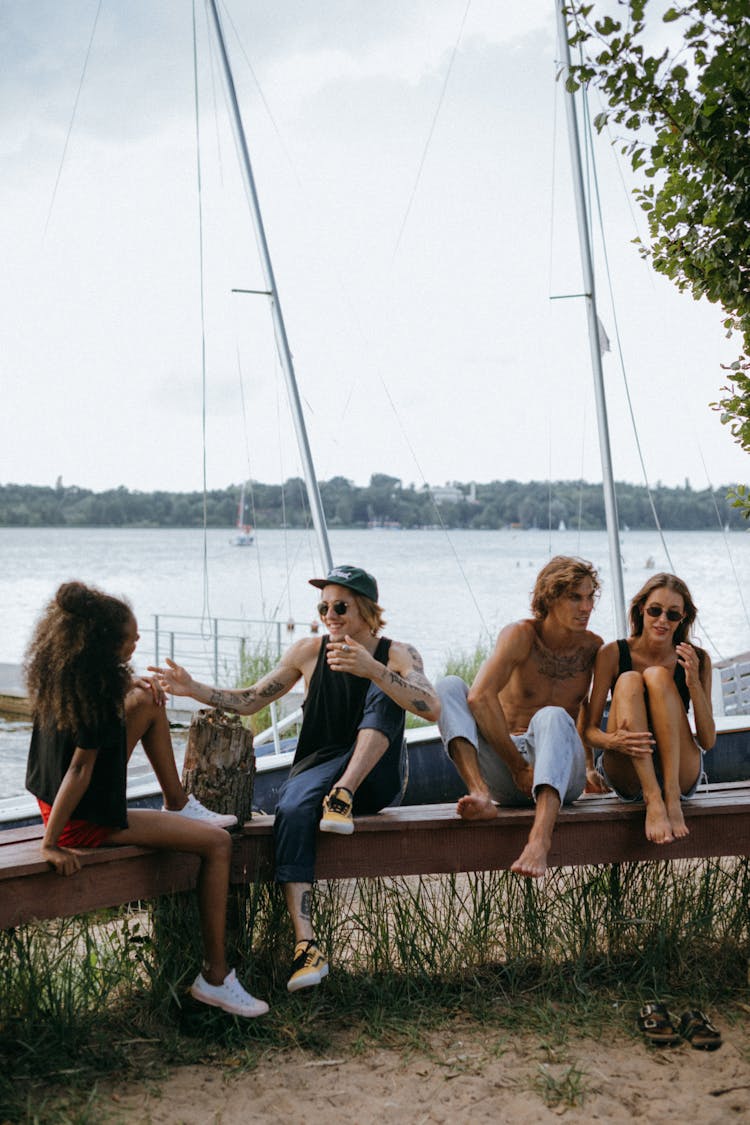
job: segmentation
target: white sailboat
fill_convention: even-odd
[[[252,546],[254,543],[254,534],[252,526],[247,520],[245,485],[243,481],[239,500],[236,527],[237,534],[230,541],[233,546],[243,547]]]

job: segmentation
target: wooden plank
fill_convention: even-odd
[[[353,836],[319,835],[316,878],[324,879],[430,874],[507,869],[523,850],[534,815],[532,808],[503,809],[495,820],[483,822],[462,821],[452,804],[403,807],[356,819]],[[82,871],[66,879],[51,871],[39,855],[40,826],[0,832],[0,929],[34,918],[47,919],[194,888],[200,863],[197,857],[130,846],[81,850]],[[750,786],[742,782],[717,786],[684,806],[690,835],[663,847],[645,840],[643,803],[628,804],[611,795],[588,797],[560,811],[548,863],[553,867],[717,856],[750,855]],[[230,880],[238,884],[273,878],[273,816],[260,815],[245,824],[235,840]]]
[[[11,843],[20,842],[26,840],[39,840],[43,837],[44,826],[41,823],[37,824],[3,830],[0,834],[0,850]]]
[[[498,819],[473,823],[458,818],[453,805],[390,808],[375,816],[356,818],[353,836],[320,835],[315,877],[322,879],[426,874],[508,869],[523,849],[533,818],[533,809],[503,809]],[[728,793],[698,798],[685,807],[690,836],[668,845],[654,845],[645,839],[643,804],[626,804],[614,798],[592,798],[560,811],[548,863],[551,867],[733,855],[750,855],[750,801]],[[256,843],[270,832],[273,817],[257,817],[244,828],[237,847],[236,866],[252,879],[255,852],[249,841]],[[264,853],[261,870],[266,870],[271,858]]]
[[[196,886],[199,863],[197,856],[125,847],[107,850],[118,855],[103,855],[104,849],[82,853],[83,869],[74,876],[60,877],[45,864],[38,863],[33,871],[4,879],[0,896],[0,928],[8,928],[33,919],[42,920],[72,915],[141,899],[147,900],[161,895],[192,889]]]

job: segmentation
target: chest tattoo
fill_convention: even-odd
[[[555,680],[562,680],[571,679],[591,671],[594,661],[596,650],[587,645],[575,650],[561,653],[554,652],[543,646],[537,641],[534,646],[534,661],[540,673],[547,678]]]

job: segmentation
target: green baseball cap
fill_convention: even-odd
[[[349,589],[375,602],[378,602],[378,586],[375,578],[363,569],[349,564],[342,564],[331,569],[325,578],[316,578],[309,580],[309,584],[321,589],[330,584],[335,584]]]

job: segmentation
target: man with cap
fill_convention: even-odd
[[[421,657],[415,647],[381,636],[384,620],[375,579],[363,569],[347,564],[334,567],[326,577],[309,580],[321,591],[318,612],[329,633],[303,638],[291,646],[272,671],[248,688],[223,690],[196,682],[185,669],[168,660],[168,667],[157,669],[163,688],[174,695],[188,695],[203,703],[250,716],[290,691],[302,677],[305,684],[304,718],[290,775],[280,788],[275,820],[276,880],[284,884],[286,900],[295,931],[295,952],[288,989],[292,991],[319,984],[328,972],[328,964],[315,938],[310,918],[318,830],[348,835],[354,830],[353,813],[375,813],[399,797],[405,778],[403,735],[406,709],[434,722],[441,711],[437,695],[424,673]]]

